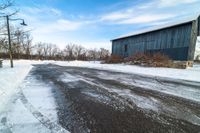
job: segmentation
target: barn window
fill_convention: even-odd
[[[124,51],[127,52],[128,50],[128,45],[126,45],[128,44],[124,45]]]

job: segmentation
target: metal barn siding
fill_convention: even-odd
[[[112,54],[119,55],[125,57],[131,56],[139,52],[151,53],[160,52],[167,55],[171,58],[175,60],[193,60],[194,54],[197,35],[199,35],[200,33],[200,17],[197,18],[199,19],[191,21],[159,29],[152,31],[147,32],[129,36],[118,38],[114,40],[112,40]],[[129,47],[127,51],[125,51],[125,47]]]
[[[200,36],[200,15],[198,18],[198,36]]]

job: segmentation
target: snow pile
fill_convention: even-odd
[[[71,61],[69,62],[52,62],[52,63],[63,66],[67,66],[82,67],[93,68],[103,70],[108,70],[121,72],[137,74],[141,75],[152,76],[164,77],[169,78],[185,80],[191,81],[200,82],[200,65],[194,65],[194,67],[193,68],[183,69],[164,68],[160,68],[144,67],[132,65],[118,64],[100,64],[100,62],[88,61]]]
[[[17,89],[20,84],[31,69],[32,68],[31,64],[36,63],[38,62],[34,61],[36,62],[28,61],[21,60],[15,61],[14,62],[14,68],[10,68],[10,64],[9,60],[4,60],[3,63],[3,68],[0,68],[0,98],[1,96],[0,105],[0,111],[2,111],[2,110],[12,96],[13,95],[18,92],[18,89]]]

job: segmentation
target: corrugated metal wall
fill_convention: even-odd
[[[131,37],[123,38],[125,39],[114,40],[112,46],[112,53],[115,54],[120,55],[124,57],[130,56],[138,52],[151,52],[149,53],[158,52],[162,52],[167,55],[173,59],[178,60],[187,60],[188,50],[188,48],[190,44],[191,33],[192,23],[189,23],[181,25],[178,26],[160,30],[142,34],[133,36]],[[128,45],[128,50],[126,53],[124,49],[125,45]]]
[[[198,36],[200,36],[200,15],[198,18]]]

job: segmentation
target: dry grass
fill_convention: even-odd
[[[165,55],[160,53],[150,54],[140,53],[136,53],[138,54],[135,54],[132,56],[125,59],[127,63],[128,62],[131,62],[131,64],[143,65],[144,66],[159,67],[170,67],[171,63],[171,61],[169,57]]]
[[[109,63],[107,64],[114,63],[120,63],[124,62],[124,61],[123,57],[116,55],[112,55],[106,60],[104,60],[106,61],[102,63]]]

